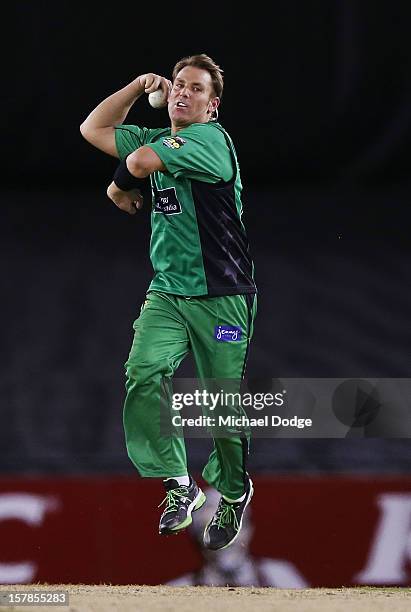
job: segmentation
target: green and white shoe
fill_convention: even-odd
[[[168,479],[164,483],[166,490],[166,496],[159,506],[167,504],[161,516],[159,524],[159,534],[164,535],[176,534],[188,527],[192,522],[192,512],[202,507],[206,500],[206,496],[198,486],[194,479],[190,476],[190,485],[181,485],[176,481],[172,479]]]
[[[206,548],[213,550],[218,550],[226,548],[234,542],[240,533],[244,512],[251,500],[254,491],[252,480],[248,477],[245,499],[240,502],[229,503],[221,496],[216,512],[206,527],[204,532],[203,541]]]

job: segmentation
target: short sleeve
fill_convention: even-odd
[[[152,130],[145,127],[141,127],[134,125],[128,125],[122,124],[115,127],[115,140],[118,154],[120,159],[123,160],[128,155],[140,147],[146,144],[151,137],[151,133],[157,130]]]
[[[162,136],[154,142],[147,143],[158,155],[167,169],[175,178],[182,177],[213,183],[222,180],[227,181],[231,179],[234,172],[231,153],[224,136],[221,131],[206,124],[194,124],[182,130],[173,136]]]

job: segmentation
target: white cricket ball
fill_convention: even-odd
[[[162,108],[166,106],[167,102],[168,92],[166,92],[161,88],[159,88],[159,89],[149,94],[148,99],[150,105],[154,108]]]

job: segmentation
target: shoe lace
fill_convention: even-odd
[[[165,502],[166,506],[164,510],[164,514],[178,509],[179,498],[185,497],[188,492],[186,487],[178,487],[167,492],[166,496],[158,506],[158,508],[162,506]]]
[[[232,504],[230,504],[223,499],[222,498],[218,507],[215,515],[211,523],[219,528],[223,527],[228,524],[232,524],[235,529],[239,529],[239,525],[236,513]]]

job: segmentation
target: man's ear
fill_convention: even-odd
[[[218,97],[214,97],[216,98],[212,98],[209,103],[207,112],[210,114],[212,114],[218,107],[220,103],[220,98]]]

